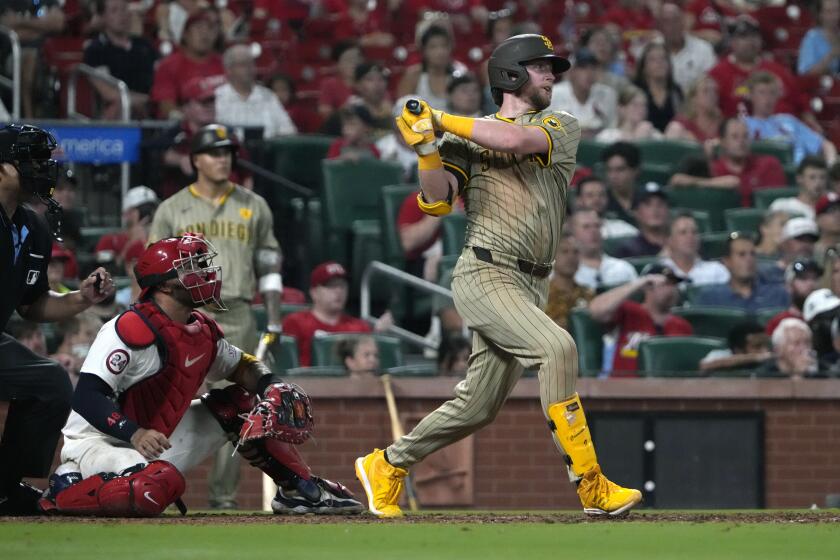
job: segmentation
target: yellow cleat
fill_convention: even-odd
[[[593,468],[585,473],[578,486],[577,491],[586,514],[593,516],[619,516],[626,513],[643,499],[640,490],[621,487],[607,479],[601,472],[600,466],[596,464]]]
[[[368,498],[368,508],[370,512],[379,517],[398,517],[404,515],[397,504],[402,493],[404,484],[403,479],[408,474],[407,470],[392,466],[385,458],[384,450],[375,449],[372,453],[364,457],[359,457],[355,463],[356,476],[362,485]]]

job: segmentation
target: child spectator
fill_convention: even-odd
[[[367,158],[373,158],[378,159],[380,155],[372,136],[374,121],[368,109],[362,103],[353,103],[341,109],[341,137],[337,139],[330,145],[327,155],[327,159],[338,159],[356,161]]]

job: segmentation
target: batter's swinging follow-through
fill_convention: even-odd
[[[499,45],[489,58],[488,71],[493,97],[500,109],[495,115],[477,119],[452,115],[433,109],[421,100],[410,100],[396,122],[404,138],[417,151],[421,190],[417,203],[425,213],[440,216],[450,212],[456,195],[463,197],[468,221],[465,246],[453,273],[452,286],[456,308],[474,333],[472,354],[466,379],[456,386],[455,397],[424,418],[411,433],[400,438],[384,450],[377,449],[356,461],[356,473],[366,492],[371,513],[383,517],[402,515],[398,503],[408,469],[431,453],[470,434],[493,420],[525,368],[539,368],[541,404],[554,440],[566,459],[570,479],[575,482],[585,513],[592,515],[622,515],[641,501],[641,492],[614,484],[601,473],[581,403],[574,386],[578,375],[578,354],[572,337],[544,313],[548,289],[548,277],[562,230],[569,180],[574,171],[580,131],[577,119],[565,112],[547,111],[556,75],[570,69],[570,61],[556,55],[549,39],[539,34],[513,36]],[[436,140],[435,131],[444,133],[439,145]]]

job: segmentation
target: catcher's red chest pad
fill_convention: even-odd
[[[197,311],[192,312],[192,321],[186,324],[172,321],[156,304],[147,301],[136,304],[116,320],[116,332],[125,344],[134,348],[144,348],[156,343],[161,361],[161,367],[155,374],[136,383],[121,394],[120,402],[123,413],[143,428],[156,430],[169,437],[185,413],[205,378],[215,359],[218,341],[223,335],[214,320]]]

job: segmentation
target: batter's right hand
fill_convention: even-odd
[[[131,438],[130,442],[135,449],[148,460],[153,460],[159,458],[162,453],[171,447],[169,440],[161,433],[153,429],[147,429],[139,428]]]

